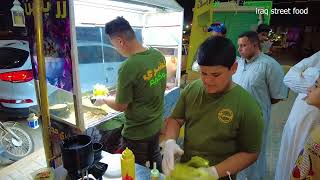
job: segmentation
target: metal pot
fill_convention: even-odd
[[[63,166],[69,173],[71,172],[75,172],[79,170],[83,170],[87,168],[92,165],[94,161],[94,157],[93,144],[90,136],[86,135],[76,135],[68,138],[63,141],[61,145],[61,150],[62,156]]]

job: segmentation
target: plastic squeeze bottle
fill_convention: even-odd
[[[160,174],[156,167],[156,162],[154,162],[153,165],[153,169],[151,170],[151,174],[150,177],[151,175],[151,180],[159,180],[159,176]]]
[[[126,148],[122,153],[121,160],[121,170],[122,180],[135,180],[135,158],[133,153],[130,149]]]

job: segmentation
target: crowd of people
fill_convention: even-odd
[[[234,179],[248,179],[259,180],[265,178],[267,161],[266,148],[266,142],[268,142],[271,105],[284,100],[288,97],[288,87],[299,94],[293,106],[288,120],[284,128],[275,179],[279,180],[311,178],[315,179],[319,178],[320,166],[320,135],[319,131],[320,85],[319,75],[320,61],[320,52],[303,60],[291,68],[286,76],[281,66],[275,59],[267,54],[271,52],[264,43],[268,42],[267,35],[270,29],[266,24],[259,25],[256,31],[243,32],[238,37],[238,50],[227,37],[227,29],[223,23],[213,23],[207,30],[213,34],[198,47],[196,62],[192,65],[192,69],[200,72],[200,78],[190,83],[181,91],[180,96],[170,116],[165,122],[163,129],[165,136],[163,151],[163,156],[160,155],[159,136],[163,121],[163,102],[166,83],[166,64],[164,56],[156,49],[145,47],[135,38],[134,32],[128,21],[121,17],[107,23],[105,29],[110,41],[120,54],[128,58],[119,69],[116,96],[101,97],[96,100],[95,105],[107,104],[112,108],[125,113],[124,127],[122,131],[122,137],[123,147],[129,147],[136,156],[136,163],[144,165],[148,160],[152,166],[155,161],[159,170],[168,176],[174,168],[177,156],[181,156],[180,162],[186,162],[195,156],[203,157],[209,161],[210,166],[202,169],[216,178],[223,179],[229,179],[229,175]],[[182,148],[176,143],[181,127],[185,127],[185,134]],[[237,49],[240,57],[236,56]]]

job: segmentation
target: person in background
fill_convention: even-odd
[[[229,39],[217,36],[211,37],[202,43],[197,52],[197,61],[200,66],[200,71],[201,79],[196,80],[186,86],[182,91],[178,101],[171,115],[167,121],[165,129],[165,136],[166,140],[164,144],[162,167],[165,174],[169,175],[174,168],[174,158],[182,154],[181,162],[185,162],[189,160],[194,156],[199,156],[208,160],[211,166],[205,170],[217,178],[221,177],[222,180],[227,179],[228,172],[232,173],[233,180],[238,171],[244,169],[254,162],[255,162],[259,154],[263,130],[263,118],[261,110],[255,99],[243,88],[232,81],[232,76],[236,71],[237,67],[235,47]],[[184,125],[185,127],[184,147],[183,150],[176,144],[180,129]]]
[[[290,173],[294,165],[296,158],[303,147],[305,140],[309,134],[311,129],[315,123],[320,121],[320,113],[319,109],[313,106],[309,105],[303,100],[306,96],[308,87],[312,86],[318,77],[319,76],[320,62],[320,51],[309,57],[302,60],[291,68],[290,69],[284,78],[284,84],[288,87],[293,91],[298,94],[292,108],[283,130],[278,161],[277,162],[275,174],[275,180],[281,180],[290,178]]]
[[[309,134],[305,142],[301,152],[300,152],[298,157],[297,155],[295,166],[291,170],[290,178],[293,180],[312,179],[316,180],[320,179],[320,120],[318,116],[315,123],[310,127]],[[320,79],[319,77],[312,87],[308,88],[308,94],[306,98],[306,103],[312,106],[317,108],[318,113],[320,108]]]
[[[271,49],[272,43],[269,39],[268,37],[269,35],[269,33],[271,29],[269,25],[265,24],[260,24],[257,28],[256,33],[257,31],[260,43],[261,51],[266,54],[271,54],[270,47]]]
[[[119,68],[118,74],[117,91],[115,96],[110,96],[97,98],[95,105],[99,105],[106,104],[113,109],[124,112],[125,116],[124,125],[122,132],[123,143],[123,147],[127,147],[134,152],[136,164],[145,165],[148,160],[152,166],[155,161],[158,167],[161,171],[161,157],[159,145],[159,133],[162,126],[163,118],[164,94],[166,86],[166,62],[164,57],[159,51],[152,48],[146,48],[137,40],[134,32],[128,21],[122,17],[117,18],[105,24],[105,32],[111,43],[121,55],[128,57]]]
[[[212,24],[211,24],[209,28],[208,27],[207,31],[212,33],[212,36],[217,36],[226,37],[227,31],[227,30],[224,24],[220,22],[216,22]]]
[[[274,104],[287,97],[288,89],[283,83],[284,73],[280,64],[276,60],[260,51],[260,45],[257,32],[249,31],[241,34],[238,39],[238,50],[241,57],[238,60],[238,68],[236,72],[233,76],[233,81],[241,86],[254,96],[262,108],[264,120],[264,126],[263,143],[259,157],[259,159],[251,166],[247,169],[239,173],[240,179],[250,178],[251,179],[260,179],[265,176],[266,162],[266,145],[268,134],[269,121],[270,121],[271,104]]]
[[[209,32],[211,32],[213,37],[216,36],[226,37],[227,30],[224,24],[219,22],[214,22],[216,23],[211,24],[209,28],[206,30]],[[197,62],[198,61],[195,61],[192,66],[192,70],[195,71],[199,72],[199,66]]]

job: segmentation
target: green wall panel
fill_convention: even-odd
[[[272,1],[245,1],[244,4],[245,6],[249,6],[262,7],[266,9],[268,9],[269,14],[268,15],[264,15],[264,23],[269,24],[270,24],[271,14],[270,14],[272,7]]]

